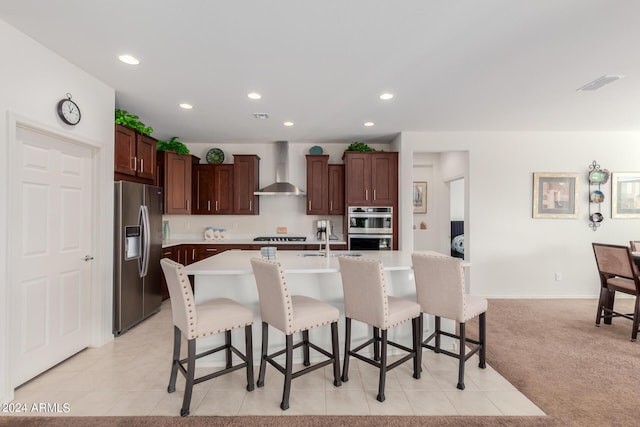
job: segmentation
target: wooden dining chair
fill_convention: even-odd
[[[611,324],[614,317],[623,317],[633,321],[631,341],[636,341],[640,322],[640,298],[640,279],[638,275],[638,268],[633,259],[630,247],[625,246],[596,243],[592,243],[601,283],[601,287],[596,320],[596,326],[600,326],[601,319],[604,318],[604,324]],[[615,295],[616,291],[635,296],[634,313],[622,313],[614,310]]]

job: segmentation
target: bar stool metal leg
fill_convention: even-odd
[[[181,338],[181,332],[178,327],[174,326],[174,348],[173,353],[172,366],[170,376],[170,381],[167,389],[168,393],[175,392],[175,387],[180,358]]]
[[[254,390],[254,383],[253,360],[253,354],[252,331],[252,326],[248,324],[245,328],[245,353],[246,361],[247,391],[251,391]]]
[[[387,330],[385,329],[381,331],[381,335],[380,350],[381,350],[380,357],[380,362],[379,385],[379,390],[377,400],[384,403],[385,397],[384,392],[385,388],[387,365]]]
[[[309,340],[309,332],[310,331],[306,330],[302,332],[303,342],[303,362],[304,366],[310,366],[310,361]]]
[[[266,322],[262,322],[262,336],[261,357],[260,366],[258,379],[257,386],[260,387],[264,386],[265,373],[266,369],[266,362],[268,346],[268,325]]]
[[[340,371],[340,366],[339,353],[338,330],[337,322],[331,323],[332,347],[333,359],[334,379],[334,386],[338,387],[341,386]]]
[[[373,327],[374,352],[374,357],[372,358],[376,361],[380,361],[380,332],[379,328],[375,327]]]
[[[460,331],[459,337],[460,335],[459,342],[459,375],[457,387],[458,389],[463,390],[465,389],[464,380],[464,368],[465,362],[466,344],[465,327],[465,323],[460,323],[459,326]]]
[[[348,377],[349,366],[350,352],[351,328],[351,318],[345,316],[345,348],[344,361],[342,375],[342,382],[348,382],[349,378]]]
[[[232,365],[232,361],[231,340],[231,330],[227,330],[229,331],[225,331],[225,348],[226,346],[225,354],[226,364],[225,368],[227,369],[231,367]]]
[[[185,416],[189,415],[189,410],[192,393],[193,385],[194,384],[196,352],[196,339],[192,339],[188,341],[188,350],[187,369],[185,390],[182,408],[180,412],[180,416]]]
[[[282,410],[287,410],[289,407],[289,401],[291,385],[292,376],[293,342],[293,335],[291,334],[286,336],[286,346],[285,353],[286,351],[285,374],[283,396],[282,402],[280,406]]]
[[[482,369],[486,369],[486,312],[479,315],[479,329],[480,327],[479,336],[479,340],[481,346],[479,352],[479,367]]]
[[[421,373],[421,361],[422,351],[421,340],[422,330],[421,326],[422,314],[420,316],[413,319],[412,320],[413,346],[414,355],[413,366],[414,372],[413,377],[416,379],[420,379]]]
[[[440,336],[441,328],[441,319],[439,316],[435,316],[435,330],[436,334],[435,339],[435,350],[433,350],[437,353],[440,353],[441,341],[441,334]]]

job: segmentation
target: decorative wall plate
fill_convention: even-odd
[[[601,203],[603,202],[605,197],[603,192],[598,190],[596,190],[592,192],[590,196],[590,201],[594,203]]]
[[[608,170],[604,169],[604,170],[597,169],[592,171],[589,174],[589,180],[591,184],[603,184],[607,182],[610,174]]]
[[[224,153],[221,149],[217,148],[213,148],[208,151],[206,155],[206,159],[209,164],[218,164],[223,163],[225,157]]]

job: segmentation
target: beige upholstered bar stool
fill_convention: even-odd
[[[174,326],[174,346],[171,372],[168,393],[175,392],[176,379],[178,370],[186,377],[186,383],[182,407],[180,412],[180,416],[187,416],[189,411],[193,385],[242,368],[246,368],[247,390],[254,390],[252,332],[253,314],[251,310],[230,299],[221,298],[195,305],[193,294],[189,280],[183,269],[183,265],[165,258],[160,261],[166,280],[171,300],[172,314]],[[195,361],[200,358],[223,350],[226,354],[226,365],[224,369],[195,379]],[[225,344],[196,355],[196,340],[199,338],[225,332]],[[241,327],[245,328],[245,355],[233,346],[231,340],[231,331]],[[181,336],[187,338],[188,348],[188,355],[186,359],[180,360]],[[243,362],[233,366],[232,353],[236,354]],[[187,367],[183,367],[186,361]]]
[[[339,310],[333,306],[306,296],[295,295],[291,296],[288,289],[284,272],[279,262],[252,258],[251,262],[258,290],[262,322],[262,343],[260,368],[257,386],[261,388],[264,384],[267,361],[284,375],[284,387],[282,401],[280,406],[282,410],[288,409],[292,378],[293,379],[329,364],[333,364],[335,387],[340,386],[339,355],[337,323],[339,319]],[[310,342],[308,331],[313,328],[331,324],[332,347],[331,353]],[[268,355],[268,328],[269,324],[286,335],[285,349]],[[303,363],[307,367],[293,373],[293,349],[303,346]],[[311,366],[309,358],[309,348],[316,350],[328,358]],[[302,341],[293,345],[293,333],[302,332]],[[285,367],[281,366],[274,358],[285,353]]]
[[[421,307],[422,312],[435,316],[435,331],[423,341],[422,346],[439,353],[454,357],[459,360],[459,368],[457,388],[464,391],[464,369],[466,360],[479,351],[479,367],[483,369],[487,366],[485,362],[486,322],[485,316],[488,304],[487,299],[467,294],[465,290],[464,273],[461,259],[431,252],[432,253],[416,253],[412,254],[417,300]],[[474,340],[466,337],[465,323],[479,315],[479,340]],[[459,340],[459,353],[455,354],[441,348],[441,334]],[[453,320],[458,323],[459,335],[446,332],[441,330],[441,317]],[[466,352],[466,343],[474,344],[471,350]],[[427,344],[435,337],[435,345]]]
[[[382,261],[351,257],[340,257],[339,261],[344,295],[345,317],[345,352],[342,381],[348,382],[349,360],[351,356],[368,363],[379,368],[379,384],[377,400],[381,402],[385,400],[385,390],[386,372],[411,359],[413,360],[413,378],[420,379],[421,350],[420,307],[416,302],[389,296],[387,292]],[[388,340],[387,335],[388,330],[410,320],[412,321],[412,349]],[[373,337],[351,351],[351,323],[353,319],[373,326]],[[387,344],[409,353],[392,363],[387,365]],[[372,344],[374,348],[374,355],[372,359],[357,353]]]

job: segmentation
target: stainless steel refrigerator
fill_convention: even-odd
[[[163,197],[162,188],[133,182],[117,181],[115,185],[114,248],[114,314],[113,333],[118,336],[159,310],[162,302],[161,289],[161,271],[160,262],[162,247],[162,210]]]

